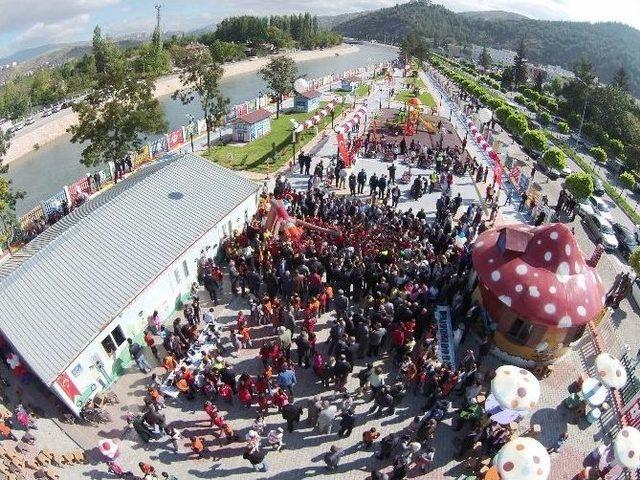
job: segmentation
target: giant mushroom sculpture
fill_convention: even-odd
[[[640,432],[636,428],[627,426],[621,429],[614,440],[613,445],[613,449],[615,458],[622,466],[631,470],[635,470],[640,469]]]
[[[494,458],[493,462],[496,466],[501,480],[546,480],[550,472],[550,457],[545,447],[536,440],[528,437],[519,437],[510,441],[503,446]]]
[[[513,224],[489,230],[480,235],[474,245],[472,256],[474,268],[479,278],[479,290],[486,313],[497,326],[494,340],[499,348],[509,354],[532,361],[540,356],[535,347],[546,344],[549,360],[564,354],[564,347],[580,337],[587,323],[598,319],[603,312],[605,289],[599,276],[586,262],[570,230],[564,224],[551,224],[535,227],[522,224]]]
[[[511,365],[504,365],[496,369],[495,375],[491,382],[491,392],[500,406],[506,409],[521,410],[529,410],[535,408],[538,403],[540,396],[540,384],[537,378],[529,371],[519,367]]]
[[[612,356],[608,353],[605,352],[598,355],[595,360],[596,374],[599,381],[604,385],[610,388],[618,389],[623,387],[627,381],[627,373],[626,369],[619,359]]]

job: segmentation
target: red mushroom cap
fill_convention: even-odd
[[[584,325],[598,316],[604,307],[605,291],[600,276],[586,264],[584,257],[569,229],[564,224],[550,224],[537,227],[521,224],[515,224],[485,231],[480,235],[474,245],[472,256],[474,267],[482,283],[497,298],[520,316],[533,323],[563,328]]]

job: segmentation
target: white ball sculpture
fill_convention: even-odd
[[[306,91],[309,89],[309,85],[307,80],[303,78],[297,78],[299,79],[295,80],[293,85],[294,89],[297,93],[301,93]]]

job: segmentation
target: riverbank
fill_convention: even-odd
[[[41,124],[25,132],[20,131],[11,139],[11,145],[3,162],[6,165],[34,150],[36,144],[42,146],[51,142],[67,134],[67,129],[77,121],[77,115],[69,109],[42,120]],[[296,62],[300,62],[342,55],[357,53],[360,48],[356,45],[343,44],[339,46],[322,50],[304,51],[297,51],[289,54]],[[257,71],[267,64],[271,57],[267,56],[256,59],[224,64],[224,78]],[[180,87],[178,74],[163,76],[156,82],[155,96],[159,98],[171,94]]]

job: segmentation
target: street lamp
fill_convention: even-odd
[[[575,147],[576,151],[578,149],[578,145],[581,138],[581,134],[583,127],[586,111],[587,103],[589,98],[590,90],[590,85],[580,78],[576,77],[576,79],[586,87],[586,91],[582,114],[578,133],[576,138]],[[593,81],[596,83],[598,82],[598,78],[596,76]]]
[[[185,115],[188,120],[189,124],[189,131],[192,154],[194,151],[193,133],[194,129],[194,118],[192,114],[187,114]]]

